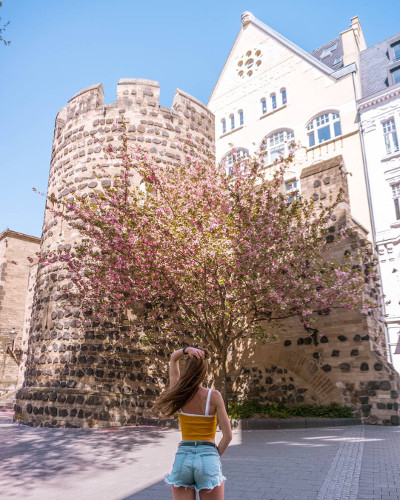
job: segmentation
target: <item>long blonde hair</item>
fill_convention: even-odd
[[[159,397],[158,397],[153,406],[153,409],[158,410],[166,417],[170,417],[192,399],[197,391],[199,386],[203,381],[207,373],[208,366],[207,354],[205,350],[205,356],[200,358],[192,357],[187,358],[184,370],[181,374],[178,382],[172,387],[168,389]]]

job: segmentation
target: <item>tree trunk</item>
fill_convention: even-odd
[[[221,362],[220,381],[220,385],[221,391],[220,391],[223,398],[225,404],[225,408],[228,409],[227,387],[227,377],[226,360],[226,356],[224,353],[221,357]]]

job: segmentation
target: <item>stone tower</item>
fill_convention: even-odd
[[[24,385],[18,394],[15,415],[16,421],[35,426],[111,426],[140,422],[165,379],[164,351],[159,348],[145,352],[135,341],[120,338],[115,327],[99,328],[96,324],[84,332],[76,326],[80,312],[70,307],[66,299],[66,291],[71,285],[65,278],[63,270],[55,265],[39,268],[35,291]],[[93,85],[76,94],[58,114],[56,119],[48,190],[48,194],[61,199],[78,190],[88,192],[92,189],[99,189],[109,181],[95,176],[99,164],[112,170],[115,165],[103,151],[102,145],[116,144],[121,133],[122,115],[127,123],[129,139],[145,148],[161,162],[173,165],[182,158],[176,139],[184,139],[188,130],[195,145],[214,153],[214,116],[204,105],[184,92],[177,89],[171,109],[159,106],[159,83],[149,80],[123,79],[118,82],[116,103],[105,105],[102,84]],[[46,209],[42,238],[42,250],[68,249],[80,235],[68,229],[64,221],[56,218]]]

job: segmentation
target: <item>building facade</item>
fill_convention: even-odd
[[[399,147],[400,119],[400,33],[362,51],[360,55],[361,88],[362,94],[358,102],[359,116],[367,171],[371,213],[373,221],[373,235],[379,259],[383,290],[386,325],[388,334],[391,359],[396,369],[400,372],[400,151]]]
[[[364,180],[364,170],[357,118],[357,95],[360,90],[360,76],[357,70],[360,51],[367,48],[358,17],[352,19],[351,28],[341,33],[339,37],[309,54],[257,19],[249,11],[242,14],[242,26],[207,104],[214,113],[216,122],[216,151],[217,161],[225,160],[228,166],[235,156],[262,152],[267,165],[273,163],[280,153],[286,154],[293,140],[300,145],[296,157],[297,171],[288,172],[288,189],[295,187],[301,191],[300,175],[302,169],[318,162],[341,155],[349,176],[348,182],[351,212],[353,218],[370,232],[371,228],[366,187]]]
[[[13,231],[7,229],[0,234],[0,365],[0,397],[8,396],[23,384],[23,377],[28,341],[33,293],[37,267],[35,263],[37,259],[36,254],[40,247],[40,239],[35,237]]]
[[[362,143],[359,127],[357,101],[362,95],[362,76],[360,72],[360,60],[366,45],[358,16],[352,18],[350,27],[333,40],[308,53],[257,19],[249,11],[242,14],[242,25],[207,105],[216,115],[216,159],[228,169],[235,159],[255,153],[260,154],[267,168],[282,154],[287,155],[294,141],[298,146],[293,167],[286,172],[285,188],[294,195],[299,192],[323,203],[341,187],[345,194],[347,207],[332,223],[332,231],[336,230],[340,220],[357,228],[359,240],[341,248],[343,252],[356,250],[357,245],[368,245],[370,254],[374,256],[371,218]],[[342,388],[341,401],[352,401],[361,411],[361,415],[369,422],[398,423],[398,376],[387,359],[388,351],[383,319],[379,313],[373,318],[364,318],[355,311],[347,312],[342,310],[318,321],[318,330],[324,334],[322,343],[316,344],[303,336],[296,322],[288,323],[285,339],[281,341],[287,360],[279,362],[283,369],[291,356],[301,356],[314,362],[316,373],[324,372],[334,388]],[[370,293],[378,302],[382,301],[379,278],[369,279],[366,273],[366,282],[370,281]],[[259,354],[260,364],[274,358],[274,347],[270,346]],[[275,400],[276,395],[267,390],[267,400]],[[321,393],[314,387],[314,397],[321,401]],[[330,400],[338,400],[331,385]]]

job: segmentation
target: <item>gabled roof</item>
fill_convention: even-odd
[[[249,20],[267,34],[281,43],[296,54],[328,75],[331,76],[333,70],[325,64],[317,60],[308,53],[293,42],[289,40],[279,33],[274,30],[270,27],[257,19],[253,15],[253,19]]]
[[[244,12],[242,15],[242,25],[230,52],[226,60],[223,68],[211,94],[208,103],[211,100],[217,88],[219,82],[223,74],[230,56],[232,53],[243,30],[245,25],[252,23],[266,34],[280,43],[328,76],[335,79],[339,78],[333,73],[338,69],[340,69],[339,65],[331,67],[320,60],[313,54],[311,54],[301,48],[270,27],[259,20],[250,12]]]
[[[335,71],[339,69],[343,68],[343,48],[341,35],[333,40],[314,50],[310,54],[318,60]]]

